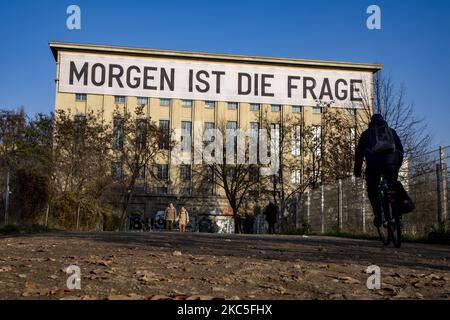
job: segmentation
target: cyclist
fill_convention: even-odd
[[[374,114],[371,118],[368,129],[363,132],[358,142],[355,154],[354,176],[361,177],[363,160],[365,157],[366,163],[366,168],[365,173],[368,195],[374,214],[374,225],[377,227],[381,226],[382,220],[381,216],[382,212],[382,204],[378,190],[378,186],[382,175],[386,178],[388,185],[394,185],[398,177],[398,173],[403,161],[403,146],[395,130],[389,127],[387,123],[383,118],[381,114]]]

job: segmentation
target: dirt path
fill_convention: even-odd
[[[386,248],[376,241],[368,241],[320,237],[250,235],[220,235],[214,234],[153,232],[149,233],[57,233],[0,237],[0,299],[30,298],[73,299],[167,299],[207,299],[214,298],[237,299],[415,299],[450,299],[450,246],[444,246],[406,243],[401,249]],[[66,286],[67,275],[64,269],[70,265],[78,265],[81,270],[81,290],[68,290]],[[368,290],[366,268],[374,264],[381,268],[382,289],[378,290]]]

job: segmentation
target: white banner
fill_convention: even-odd
[[[133,96],[239,102],[297,105],[316,105],[318,101],[327,102],[333,101],[333,106],[350,107],[359,107],[362,98],[369,92],[371,73],[294,67],[275,67],[249,64],[204,62],[169,59],[110,56],[97,54],[79,54],[61,52],[59,87],[59,92],[100,94]]]

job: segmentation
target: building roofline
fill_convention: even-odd
[[[198,60],[205,60],[227,62],[233,62],[275,65],[282,66],[310,67],[329,68],[338,68],[342,69],[366,71],[376,72],[382,69],[382,64],[336,61],[303,59],[293,58],[286,58],[246,55],[210,53],[190,51],[155,49],[123,46],[92,44],[75,43],[67,42],[51,41],[48,43],[56,61],[58,51],[73,51],[99,53],[110,53],[122,55],[131,55],[189,59]]]

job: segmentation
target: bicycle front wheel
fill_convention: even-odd
[[[387,246],[390,244],[391,238],[389,228],[389,226],[383,223],[380,227],[377,227],[377,229],[380,239],[385,246]]]

